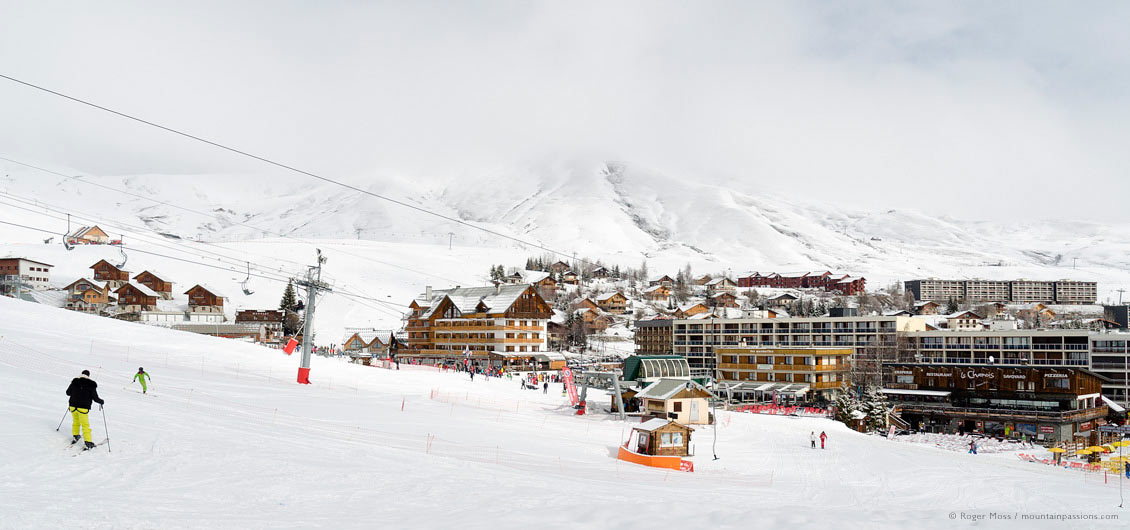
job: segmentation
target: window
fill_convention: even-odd
[[[682,410],[682,402],[678,401],[675,401],[673,405],[673,411],[676,412],[681,412]]]
[[[669,433],[661,433],[660,440],[660,447],[678,447],[683,445],[683,434],[680,432],[673,432]]]
[[[896,375],[896,382],[902,384],[914,384],[914,375]],[[931,385],[932,387],[932,382]]]

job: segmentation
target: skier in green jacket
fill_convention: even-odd
[[[147,393],[147,386],[146,379],[151,379],[150,375],[144,371],[143,367],[139,367],[138,372],[133,378],[134,382],[140,382],[143,394]]]

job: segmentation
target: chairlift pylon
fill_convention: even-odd
[[[251,263],[247,262],[247,276],[244,281],[241,282],[241,289],[245,295],[250,295],[254,294],[254,291],[248,288],[248,283],[250,279],[250,264]]]

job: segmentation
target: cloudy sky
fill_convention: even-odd
[[[465,176],[506,165],[563,157],[614,159],[675,175],[874,208],[912,208],[931,213],[1005,220],[1026,216],[1128,220],[1130,129],[1130,2],[852,2],[846,8],[835,2],[241,2],[0,2],[0,72],[319,172],[351,179],[370,179],[391,172],[429,177]],[[275,170],[0,79],[0,155],[98,174],[240,172],[269,175]]]

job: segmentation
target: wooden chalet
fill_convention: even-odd
[[[580,282],[580,276],[571,270],[567,270],[561,274],[561,283],[572,285],[578,285]]]
[[[66,236],[66,240],[68,244],[73,245],[102,244],[111,244],[110,236],[96,225],[94,226],[86,226],[78,228]]]
[[[610,313],[617,314],[622,314],[626,312],[628,299],[622,293],[615,291],[610,293],[605,293],[597,296],[595,301],[599,308]]]
[[[737,297],[733,293],[727,292],[719,292],[719,293],[712,295],[708,298],[709,302],[713,307],[724,308],[740,308]]]
[[[655,302],[667,302],[671,295],[671,289],[668,285],[662,284],[657,284],[650,287],[643,292],[643,296],[648,300]]]
[[[540,361],[548,349],[547,324],[553,310],[532,285],[501,285],[432,291],[430,287],[421,299],[412,300],[406,326],[407,332],[406,344],[398,356],[417,359],[426,363],[468,362],[484,368],[488,365],[524,366]]]
[[[117,299],[117,304],[123,312],[130,313],[155,310],[157,306],[157,301],[161,296],[144,285],[126,283],[119,288],[115,292]]]
[[[674,421],[663,419],[652,419],[632,427],[633,431],[628,443],[628,447],[632,452],[643,455],[662,456],[688,456],[692,428]]]
[[[203,284],[197,284],[184,293],[189,297],[189,312],[218,313],[223,313],[223,297],[215,290]]]
[[[106,283],[83,278],[75,281],[64,289],[67,293],[66,308],[71,310],[83,312],[98,312],[110,302],[110,288]]]
[[[688,304],[679,307],[674,314],[675,318],[680,319],[685,319],[695,315],[709,312],[710,308],[706,304],[699,302],[700,303]]]
[[[704,286],[708,284],[713,278],[710,274],[705,274],[693,280],[694,285]]]
[[[549,266],[549,272],[556,274],[562,274],[568,271],[572,268],[566,263],[562,261],[558,261]]]
[[[916,315],[934,315],[938,314],[939,303],[931,301],[921,301],[915,303],[914,307]]]
[[[547,328],[548,346],[551,351],[558,351],[564,349],[566,345],[568,331],[564,325],[560,323],[552,321],[547,321]]]
[[[650,280],[649,281],[649,286],[664,285],[670,287],[674,285],[676,279],[674,279],[668,275],[664,275]]]
[[[90,267],[93,271],[93,279],[100,281],[109,282],[112,289],[116,289],[129,282],[130,274],[127,270],[121,269],[105,260],[101,260]]]
[[[737,285],[734,281],[724,277],[713,279],[706,283],[706,291],[708,295],[712,295],[721,292],[737,293]]]
[[[591,299],[587,297],[576,300],[573,306],[574,309],[587,308],[599,311],[601,309],[599,305]]]
[[[173,282],[169,281],[170,276],[165,275],[153,270],[147,270],[137,274],[134,278],[135,282],[146,286],[160,295],[163,299],[167,300],[172,299],[172,288]]]
[[[612,271],[602,266],[598,266],[591,271],[590,275],[594,278],[606,279],[612,276]]]

